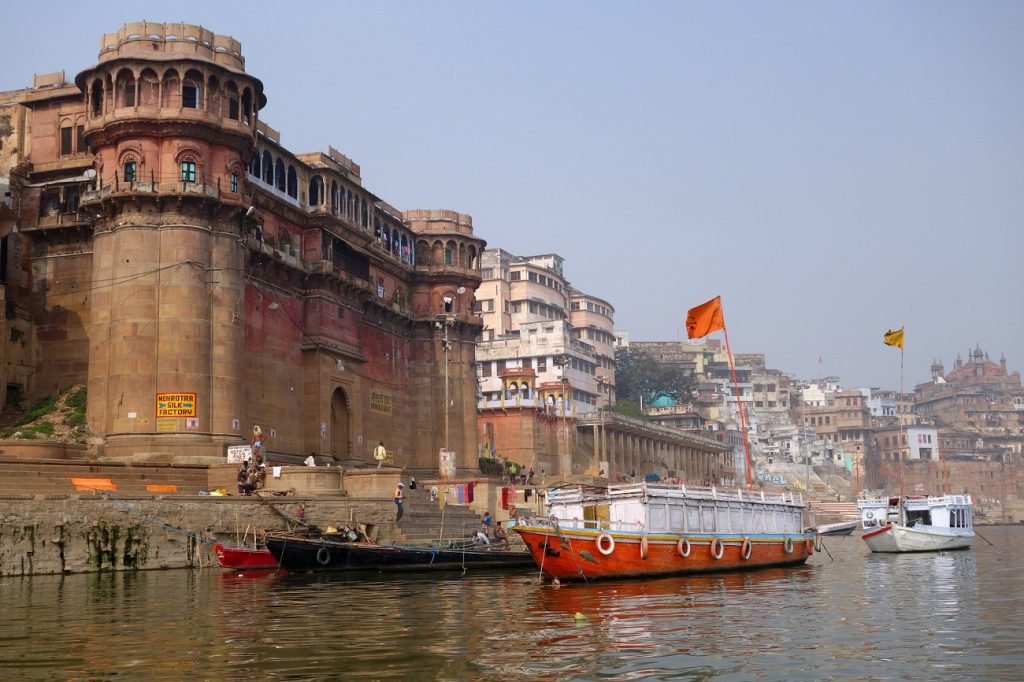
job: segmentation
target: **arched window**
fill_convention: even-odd
[[[236,84],[230,80],[225,87],[225,94],[227,106],[226,117],[232,120],[239,120],[240,115],[239,106],[239,96]]]
[[[248,125],[250,121],[250,117],[253,109],[252,98],[251,92],[249,88],[245,88],[242,95],[241,102],[241,119],[242,123]]]
[[[297,175],[294,166],[289,165],[287,175],[287,194],[293,198],[297,198]]]
[[[250,163],[249,170],[250,173],[258,178],[261,177],[261,155],[258,151]]]
[[[103,112],[103,100],[104,94],[102,81],[99,79],[93,80],[91,95],[91,114],[95,117],[101,116]]]
[[[137,176],[137,162],[133,156],[126,156],[123,165],[123,180],[127,183],[135,183]]]
[[[197,164],[193,156],[185,156],[180,163],[181,173],[181,183],[197,183]]]
[[[308,203],[311,208],[320,205],[323,200],[323,180],[319,175],[315,175],[310,179],[308,187]]]
[[[376,240],[378,244],[383,244],[383,234],[381,226],[379,220],[375,220],[374,227],[374,232]]]
[[[211,76],[206,85],[206,105],[204,109],[220,117],[222,105],[221,102],[223,95],[223,88],[221,87],[219,79],[215,76]]]
[[[117,80],[117,90],[120,94],[121,101],[120,104],[124,107],[134,107],[137,102],[136,81],[131,71],[127,69],[123,69],[118,73]]]
[[[182,83],[182,108],[203,108],[202,91],[202,75],[195,71],[189,71]]]
[[[160,80],[155,71],[151,69],[144,69],[141,74],[137,84],[137,93],[140,106],[156,106],[159,102]]]
[[[332,179],[331,186],[331,191],[330,195],[331,199],[331,211],[333,215],[337,216],[339,211],[338,204],[338,199],[339,191],[338,186],[336,181]]]
[[[265,150],[262,157],[262,180],[269,185],[273,185],[273,161],[270,152]]]
[[[286,185],[286,179],[285,168],[282,160],[278,158],[275,163],[274,172],[275,185],[278,190],[285,191]]]
[[[175,107],[180,106],[180,83],[178,75],[176,71],[172,69],[164,74],[162,86],[162,98],[161,107]]]
[[[385,251],[390,251],[390,232],[387,226],[384,226],[382,233],[382,244]]]

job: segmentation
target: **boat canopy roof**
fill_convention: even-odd
[[[546,499],[549,506],[580,505],[587,506],[611,504],[620,501],[634,501],[638,499],[645,502],[651,499],[686,499],[724,501],[759,502],[804,508],[802,493],[786,492],[766,492],[762,490],[746,490],[738,488],[729,488],[694,486],[656,482],[641,481],[636,483],[601,486],[574,484],[549,488]]]

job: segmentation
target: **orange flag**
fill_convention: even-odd
[[[705,303],[690,309],[685,323],[689,339],[704,337],[710,333],[724,328],[724,318],[720,295]]]

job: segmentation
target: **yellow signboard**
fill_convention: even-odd
[[[392,416],[392,397],[390,392],[376,388],[372,388],[370,394],[370,410],[374,413],[388,416]]]
[[[175,417],[196,417],[196,393],[156,393],[156,418]]]

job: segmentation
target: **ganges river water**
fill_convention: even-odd
[[[246,574],[214,569],[0,579],[0,679],[53,680],[1016,680],[1024,679],[1024,527],[983,527],[971,551],[916,555],[871,555],[858,536],[826,539],[826,549],[802,568],[696,577],[554,586],[538,582],[535,571],[457,575]]]

